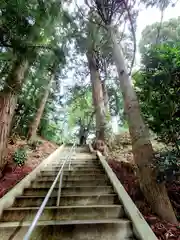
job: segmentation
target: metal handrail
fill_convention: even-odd
[[[65,160],[64,160],[62,165],[58,173],[49,190],[38,211],[36,215],[25,236],[24,235],[24,240],[29,240],[32,233],[42,213],[43,212],[46,205],[48,201],[50,196],[51,196],[53,190],[59,179],[59,183],[57,199],[57,206],[59,206],[60,201],[61,189],[62,185],[63,171],[65,164],[69,161],[71,161],[71,154],[75,148],[75,143],[74,143],[70,150],[70,153]]]

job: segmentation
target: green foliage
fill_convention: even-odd
[[[57,121],[59,122],[52,121],[46,118],[45,119],[45,114],[44,116],[41,120],[41,124],[39,130],[39,134],[46,139],[50,141],[54,142],[58,144],[61,144],[63,140],[62,135],[63,130],[63,126],[62,121]]]
[[[13,158],[14,162],[19,166],[23,166],[24,165],[26,160],[27,160],[27,153],[25,148],[23,147],[19,148],[15,151]]]
[[[55,95],[57,91],[59,94],[59,76],[64,65],[65,61],[64,52],[60,49],[55,54],[52,52],[45,52],[44,54],[40,55],[30,70],[28,76],[18,100],[18,106],[16,110],[16,114],[14,118],[14,126],[13,131],[15,131],[22,135],[26,136],[28,132],[30,124],[33,120],[36,115],[37,110],[39,107],[46,87],[52,74],[56,76],[55,77],[52,83],[54,92],[50,88],[49,100],[52,104],[46,104],[45,110],[44,112],[44,116],[48,115],[54,112],[54,108],[52,106],[56,100],[56,96]],[[46,121],[46,127],[48,128],[47,124],[50,121]],[[58,52],[58,57],[57,55]],[[45,126],[44,129],[45,131]]]
[[[179,44],[164,44],[164,45],[151,49],[144,55],[143,60],[143,66],[140,72],[136,73],[134,77],[136,90],[139,97],[141,106],[145,119],[149,126],[151,130],[157,134],[159,139],[167,144],[171,144],[176,147],[179,152],[180,140],[180,123],[179,119],[180,113],[180,103],[179,99],[180,91],[180,48]]]
[[[88,126],[91,116],[94,111],[94,109],[92,103],[92,96],[91,89],[88,85],[88,87],[81,87],[77,85],[72,89],[72,95],[69,101],[68,102],[69,107],[68,112],[69,116],[68,117],[68,123],[70,127],[70,128],[74,128],[76,126],[80,124],[86,127]]]
[[[156,160],[158,163],[160,171],[164,171],[166,168],[167,170],[170,165],[175,165],[173,164],[177,165],[177,154],[179,154],[175,151],[171,151],[167,150],[169,151],[165,150],[167,151],[161,151],[156,158]]]
[[[159,33],[158,39],[158,43],[162,44],[163,43],[172,42],[170,43],[177,42],[180,40],[180,17],[176,18],[173,18],[167,21],[164,21],[161,26]],[[139,47],[141,54],[145,54],[151,47],[152,46],[156,44],[158,30],[159,26],[159,22],[155,22],[157,23],[153,23],[152,25],[146,26],[142,33],[142,37],[139,44]]]
[[[0,4],[0,30],[1,34],[0,39],[0,91],[3,91],[6,85],[8,85],[6,81],[13,63],[22,56],[28,58],[30,67],[23,85],[22,91],[19,91],[18,101],[16,110],[12,125],[13,127],[11,133],[16,133],[22,136],[27,136],[30,124],[33,120],[36,113],[46,87],[48,83],[51,72],[57,67],[57,69],[49,96],[39,128],[38,134],[51,141],[62,142],[63,138],[64,122],[72,129],[80,125],[87,127],[91,121],[91,130],[94,131],[94,122],[93,117],[94,109],[92,105],[91,87],[87,83],[87,88],[84,82],[87,78],[87,62],[83,59],[88,47],[94,47],[98,60],[99,70],[102,80],[110,78],[114,81],[114,77],[111,70],[113,63],[112,59],[111,46],[105,34],[105,29],[93,23],[95,21],[100,21],[100,18],[92,12],[87,15],[90,20],[84,20],[80,13],[76,14],[70,14],[62,8],[61,1],[57,0],[51,1],[33,0],[21,1],[2,1]],[[66,103],[66,97],[62,95],[61,90],[62,70],[65,64],[72,61],[68,59],[70,52],[75,63],[74,68],[79,78],[83,79],[83,85],[76,89],[74,88],[71,94],[71,98],[67,105],[68,114],[57,111],[62,105],[62,100]],[[110,114],[107,114],[107,120],[110,120],[110,115],[119,115],[120,109],[122,104],[121,99],[117,90],[114,86],[108,86],[110,98],[109,102],[110,106]],[[72,71],[68,64],[67,71]],[[70,42],[73,36],[73,43]],[[32,147],[37,144],[32,143]],[[80,49],[77,50],[77,44]],[[76,15],[76,20],[73,16]],[[65,57],[69,60],[66,61]],[[67,85],[69,84],[67,79]]]
[[[40,133],[42,132],[45,138],[56,140],[59,139],[56,135],[56,130],[53,137],[54,125],[57,130],[61,127],[61,124],[57,123],[57,111],[55,111],[56,107],[60,105],[60,78],[62,70],[66,62],[65,56],[68,57],[68,52],[65,46],[70,39],[71,35],[71,26],[72,20],[70,15],[65,11],[61,5],[61,1],[57,0],[46,2],[39,0],[29,0],[27,1],[3,1],[0,5],[0,29],[1,33],[0,40],[0,46],[2,46],[0,50],[0,91],[5,89],[5,86],[8,85],[6,79],[11,68],[12,62],[21,56],[26,56],[28,59],[30,64],[29,71],[24,82],[22,90],[19,95],[18,102],[15,115],[13,119],[13,128],[11,133],[16,133],[23,136],[27,136],[30,124],[33,120],[41,101],[45,89],[49,81],[52,72],[56,72],[54,81],[53,81],[49,96],[48,103],[45,108],[43,119],[40,124]]]
[[[53,39],[52,35],[54,32],[53,24],[54,25],[56,20],[63,15],[61,9],[61,5],[60,1],[53,1],[47,2],[36,0],[29,0],[27,1],[4,1],[0,4],[1,10],[1,20],[0,24],[1,30],[1,37],[0,41],[2,45],[7,46],[11,46],[17,51],[21,52],[26,48],[36,44],[46,44],[50,41],[46,39],[47,34]]]
[[[121,112],[123,108],[123,104],[122,95],[120,91],[116,85],[112,84],[108,84],[107,88],[109,99],[110,112],[111,116],[119,116],[120,118],[122,117]]]
[[[156,158],[155,164],[158,170],[157,179],[158,182],[167,181],[171,181],[178,178],[175,177],[180,175],[180,168],[177,160],[179,156],[177,155],[179,154],[178,152],[174,150],[170,151],[169,150],[165,150],[155,155],[155,160]]]

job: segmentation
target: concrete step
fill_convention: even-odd
[[[99,161],[96,156],[92,156],[91,154],[85,154],[81,153],[83,154],[77,154],[75,155],[74,153],[71,157],[71,159],[74,161],[80,161],[84,162],[87,161],[85,162],[90,161]],[[61,155],[62,156],[58,159],[53,161],[53,162],[57,162],[58,163],[60,161],[66,160],[69,154],[68,152],[67,154]]]
[[[83,165],[85,166],[77,165],[71,165],[69,169],[69,165],[66,166],[64,166],[64,170],[66,170],[66,171],[70,169],[70,171],[74,171],[73,170],[77,171],[81,170],[79,171],[86,170],[94,170],[98,169],[96,170],[101,170],[103,169],[101,165],[97,166],[91,165],[92,166]],[[61,168],[61,166],[55,167],[50,166],[48,167],[48,166],[42,170],[48,171],[46,170],[51,171],[59,171]]]
[[[93,172],[87,173],[79,172],[81,173],[77,172],[70,172],[72,173],[67,172],[63,172],[63,177],[67,177],[65,176],[72,177],[82,177],[87,176],[87,177],[91,176],[100,177],[104,176],[107,177],[107,175],[103,172],[97,173]],[[46,170],[45,172],[41,172],[39,176],[37,177],[50,177],[50,176],[55,178],[57,175],[57,173],[50,171],[47,172]]]
[[[105,185],[109,186],[111,185],[109,181],[107,180],[97,180],[95,179],[90,181],[88,180],[77,180],[71,181],[67,180],[63,180],[62,186],[65,187],[69,187],[84,186],[82,187],[87,186],[107,186]],[[48,187],[50,188],[53,183],[53,181],[34,181],[31,185],[31,187],[37,188],[42,187]],[[59,180],[56,185],[57,187],[59,184]]]
[[[90,205],[88,206],[70,206],[50,207],[46,207],[40,217],[39,221],[58,220],[64,221],[73,220],[77,220],[98,219],[116,219],[123,218],[124,216],[124,211],[122,206],[120,205]],[[3,211],[3,213],[0,219],[0,222],[17,221],[32,221],[34,218],[39,208],[37,207],[20,207],[18,208],[9,208]]]
[[[97,220],[91,219],[93,220],[82,220],[60,221],[38,221],[37,226],[30,239],[33,240],[61,240],[59,239],[68,240],[97,240],[95,239],[102,240],[132,240],[132,230],[130,221],[122,219],[101,219]],[[31,223],[30,221],[23,221],[22,223],[18,222],[0,223],[0,239],[5,240],[11,240],[9,239],[18,240],[22,240],[28,229]]]
[[[68,170],[71,169],[69,170],[76,169],[74,170],[79,169],[103,169],[101,165],[97,165],[91,164],[91,165],[89,164],[87,165],[73,164],[69,167],[68,163],[65,167],[64,165],[64,169]],[[47,170],[46,169],[52,170],[50,169],[55,170],[59,170],[61,169],[61,165],[56,165],[58,166],[48,166],[43,169]]]
[[[64,172],[68,172],[72,173],[73,172],[78,173],[76,172],[81,172],[85,171],[85,173],[90,171],[91,172],[104,172],[104,169],[101,167],[98,168],[94,167],[95,168],[91,167],[93,168],[79,167],[75,167],[71,166],[70,168],[68,167],[64,167],[63,173]],[[52,168],[48,167],[47,169],[47,167],[42,170],[44,171],[49,171],[58,173],[61,168]]]
[[[72,195],[61,196],[60,200],[60,204],[61,206],[78,205],[106,205],[111,204],[109,205],[115,204],[119,204],[119,200],[116,194],[90,195],[74,195],[76,194]],[[42,203],[45,197],[46,196],[40,196],[36,195],[38,196],[21,196],[17,197],[13,205],[13,207],[33,207],[40,206]],[[47,206],[56,206],[57,196],[53,196],[55,197],[50,197],[49,202],[48,200]]]
[[[81,172],[81,171],[90,172],[102,171],[105,170],[101,167],[97,168],[98,167],[80,167],[82,166],[75,167],[71,166],[69,171],[69,167],[67,166],[65,167],[64,168],[64,172],[76,172],[74,171],[78,172],[76,171]],[[50,171],[57,172],[59,171],[61,167],[57,169],[57,168],[52,169],[52,168],[47,167],[42,170],[44,171]]]
[[[67,170],[64,170],[64,172],[67,176],[68,173],[69,177],[71,175],[87,174],[85,173],[90,174],[100,174],[104,172],[104,170],[103,169],[99,170],[95,169],[85,169],[81,170],[77,169],[79,170],[69,170],[71,171]],[[48,174],[51,175],[57,175],[59,171],[56,170],[54,171],[43,170],[42,172],[41,170],[41,174],[44,175]]]
[[[79,165],[84,164],[84,165],[87,164],[96,164],[94,165],[98,164],[102,164],[98,161],[100,160],[93,159],[83,160],[85,159],[81,160],[83,159],[79,160],[73,159],[71,161],[72,164],[81,164]],[[65,159],[61,159],[57,161],[54,161],[48,164],[48,166],[52,165],[56,165],[63,164],[63,163]],[[67,163],[69,162],[68,160]]]
[[[75,150],[76,153],[82,153],[80,152],[85,153],[89,153],[90,151],[88,146],[86,147],[76,147]],[[68,150],[70,151],[70,148],[64,148],[65,151],[69,151]]]
[[[97,166],[103,166],[98,162],[88,162],[84,163],[80,162],[71,162],[71,165],[74,166],[82,166],[86,167],[87,166],[94,166],[97,167],[95,166],[99,167]],[[52,163],[46,166],[58,167],[63,165],[61,164],[63,163],[52,164]],[[69,165],[68,162],[67,165]]]
[[[83,163],[81,164],[86,163],[100,163],[99,159],[95,158],[89,158],[89,156],[86,160],[86,158],[78,158],[74,156],[70,158],[72,159],[70,160],[66,158],[68,157],[63,157],[56,160],[57,161],[52,161],[52,162],[48,164],[55,164],[55,163],[59,164],[61,162],[62,164],[64,160],[67,160],[68,162],[71,161],[73,163]]]
[[[90,175],[84,174],[82,175],[75,175],[73,176],[63,175],[63,180],[66,181],[79,181],[77,180],[86,181],[99,180],[103,180],[107,181],[108,179],[108,178],[105,174],[95,175]],[[36,181],[54,181],[55,177],[56,176],[41,176],[37,177]]]
[[[63,194],[61,195],[81,194],[90,194],[88,193],[95,194],[99,194],[99,195],[103,194],[107,194],[114,193],[114,191],[112,187],[110,186],[91,186],[81,187],[75,186],[77,187],[63,187],[61,193]],[[47,193],[49,189],[49,188],[46,187],[42,188],[43,187],[38,188],[28,187],[30,188],[25,188],[24,191],[23,195],[34,195],[45,196]],[[57,196],[58,188],[55,188],[52,194],[52,196]]]
[[[75,163],[71,162],[70,165],[76,167],[83,167],[87,168],[86,167],[92,168],[96,167],[94,168],[102,167],[102,165],[100,163],[96,162],[83,163],[79,162]],[[58,163],[50,164],[45,166],[50,168],[52,168],[50,167],[54,168],[58,167],[59,168],[61,167],[63,163],[59,162]],[[69,167],[69,162],[66,162],[65,167]]]
[[[67,156],[62,156],[62,157],[51,162],[48,164],[55,164],[55,163],[59,164],[60,162],[63,163],[63,161],[67,160],[69,163],[69,161],[77,163],[84,163],[82,162],[86,163],[90,162],[89,163],[93,162],[96,163],[100,163],[99,159],[90,157],[89,156],[86,158],[82,158],[80,155],[80,158],[79,158],[74,155],[75,156],[70,157],[72,158],[67,158]]]

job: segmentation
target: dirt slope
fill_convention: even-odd
[[[131,149],[131,143],[129,135],[126,131],[125,133],[113,137],[115,138],[109,142],[109,164],[115,173],[118,178],[119,179],[134,202],[144,216],[146,220],[149,224],[159,240],[180,240],[180,226],[173,225],[158,218],[147,203],[140,189],[139,183],[137,178],[134,173],[133,168],[134,170],[134,164],[133,157]],[[180,219],[180,181],[175,181],[168,184],[167,185],[168,194],[176,213],[176,216]],[[155,151],[159,151],[163,148],[163,144],[159,144],[155,141],[153,141],[153,147]]]
[[[7,155],[8,164],[4,167],[3,175],[0,179],[0,198],[8,191],[17,183],[35,168],[40,162],[59,147],[57,145],[45,140],[41,139],[41,144],[34,149],[34,150],[30,148],[25,140],[18,139],[16,142],[11,142],[11,144],[8,144]],[[13,161],[13,156],[15,152],[19,147],[27,147],[27,155],[28,157],[26,163],[21,167],[17,166]]]

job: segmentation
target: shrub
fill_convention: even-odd
[[[155,163],[158,169],[157,182],[161,183],[162,181],[170,182],[179,178],[180,174],[180,169],[178,161],[178,152],[174,150],[170,151],[163,151],[155,155],[156,161],[156,163]]]
[[[135,85],[138,97],[139,97],[141,108],[146,121],[153,132],[157,134],[159,140],[163,141],[166,144],[171,145],[176,148],[180,156],[180,123],[179,119],[180,113],[180,103],[179,99],[180,89],[180,47],[179,43],[169,44],[171,43],[150,49],[143,57],[143,65],[140,71],[134,75]]]
[[[25,148],[24,147],[20,147],[22,148],[17,149],[14,154],[13,159],[15,163],[19,166],[23,166],[25,162],[27,159],[27,153]]]

